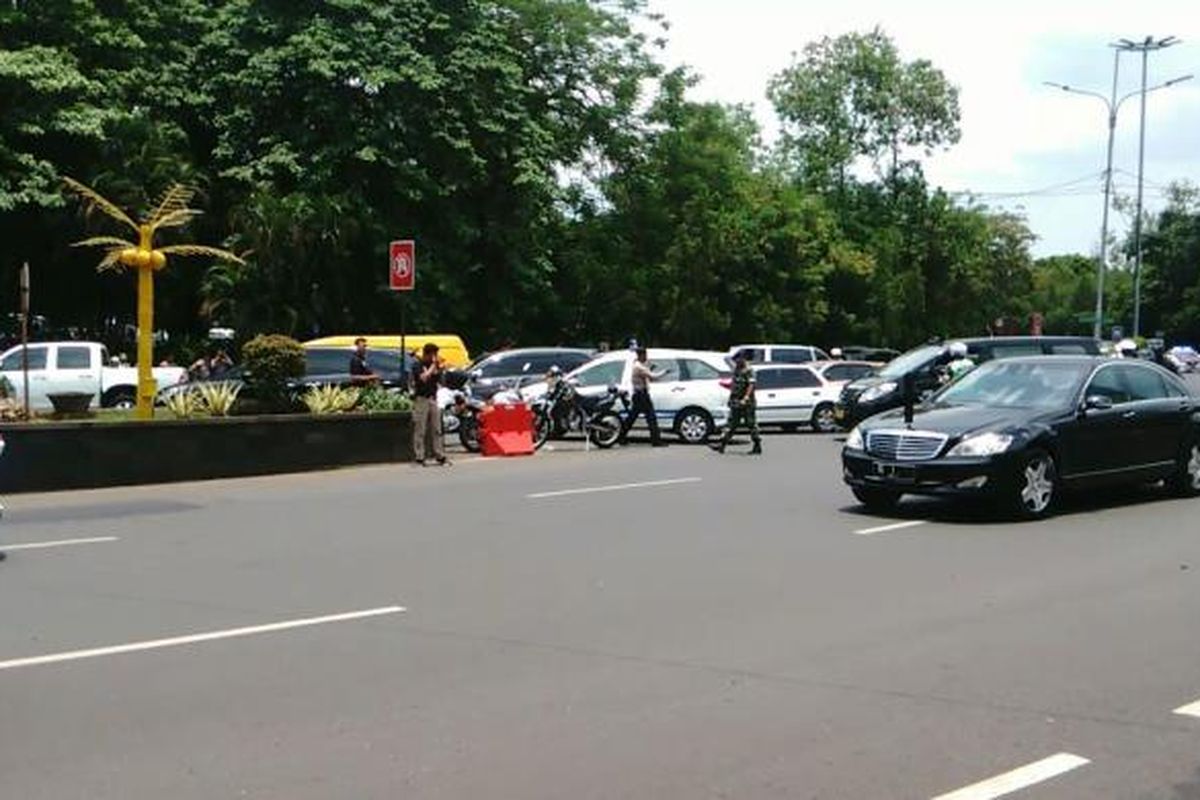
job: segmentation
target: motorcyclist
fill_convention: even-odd
[[[1131,338],[1125,338],[1116,343],[1116,352],[1120,358],[1137,358],[1138,346],[1135,340]]]
[[[976,364],[970,357],[967,345],[960,341],[954,341],[947,346],[947,355],[949,361],[946,367],[946,371],[948,382],[955,382],[975,368]]]

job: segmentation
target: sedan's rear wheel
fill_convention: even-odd
[[[815,409],[812,420],[812,425],[815,431],[822,433],[833,433],[840,429],[835,416],[833,403],[825,403],[820,405]]]
[[[1009,505],[1018,518],[1029,520],[1041,519],[1052,513],[1058,495],[1058,479],[1056,465],[1050,454],[1042,450],[1032,450],[1021,462],[1010,488]]]
[[[706,441],[712,434],[714,430],[714,424],[712,418],[706,411],[696,408],[689,408],[680,413],[676,421],[675,428],[678,435],[683,441],[689,444],[700,444]]]
[[[1194,497],[1200,495],[1200,443],[1193,442],[1185,450],[1179,461],[1178,469],[1168,480],[1167,485],[1169,490],[1174,494],[1181,497]]]

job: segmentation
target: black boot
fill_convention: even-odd
[[[752,448],[749,453],[751,455],[761,455],[763,451],[762,448],[760,439],[754,439]]]

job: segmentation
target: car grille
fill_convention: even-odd
[[[938,455],[949,438],[943,434],[915,431],[906,431],[879,430],[867,432],[867,450],[873,456],[894,461],[917,461],[931,459]]]

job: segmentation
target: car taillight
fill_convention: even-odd
[[[719,380],[719,384],[726,389],[730,389],[732,386],[732,379],[728,378],[723,378]]]

